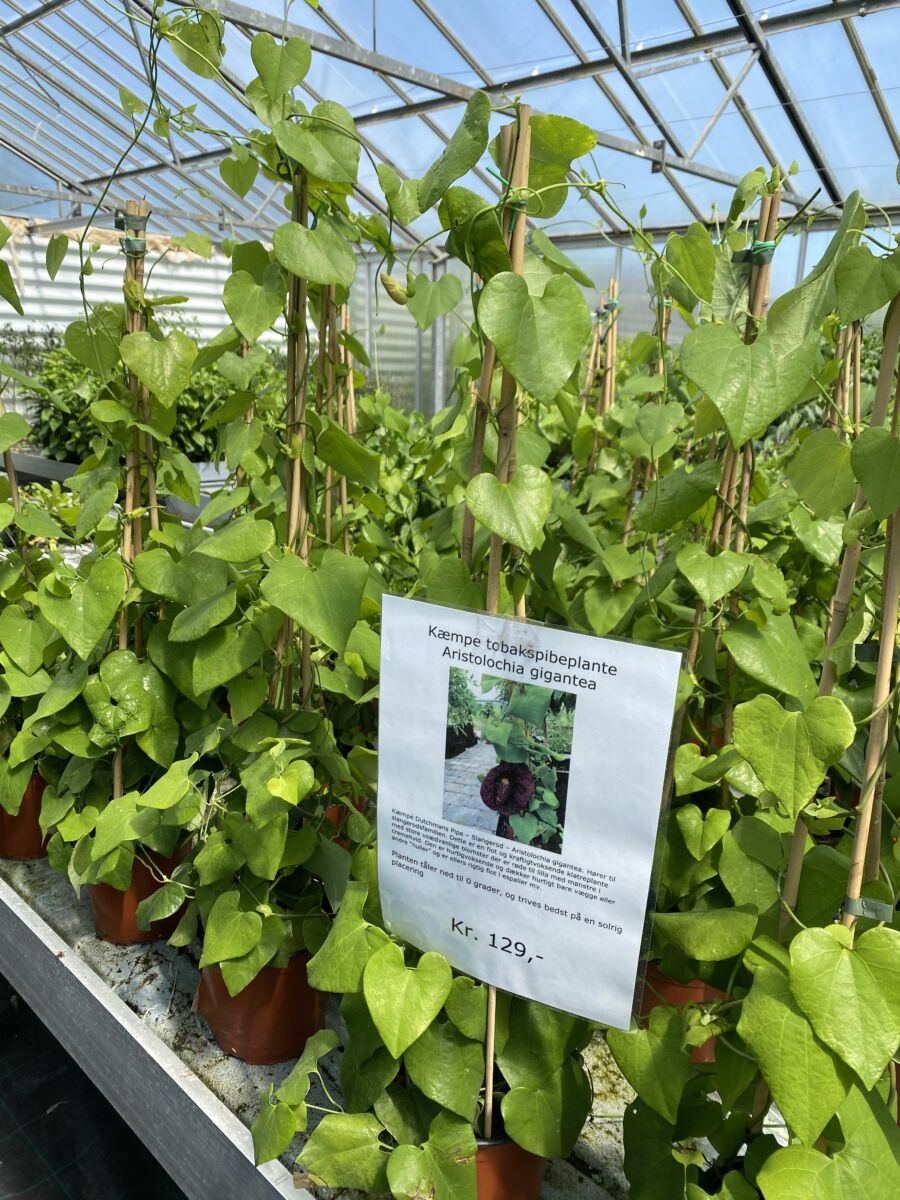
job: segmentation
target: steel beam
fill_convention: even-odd
[[[863,42],[851,18],[842,20],[842,25],[858,65],[862,73],[896,155],[900,158],[900,135],[882,91],[876,74],[867,55]]]
[[[835,0],[835,3],[772,17],[766,23],[766,36],[771,36],[851,17],[898,9],[900,0]],[[746,45],[746,36],[741,26],[730,26],[722,29],[672,40],[633,51],[631,58],[632,68],[666,61],[682,55],[691,55],[735,44]],[[542,73],[514,76],[483,89],[490,95],[502,97],[617,70],[615,63],[609,57],[572,64]],[[461,98],[457,95],[451,97],[449,93],[408,107],[389,108],[355,118],[358,125],[368,125],[416,114],[450,107]]]
[[[353,42],[349,43],[266,12],[256,10],[230,0],[212,0],[210,6],[229,22],[257,32],[267,32],[277,37],[297,36],[303,38],[313,49],[332,57],[394,77],[423,88],[460,99],[467,99],[468,91],[465,86],[452,79],[374,52]]]
[[[734,98],[749,72],[759,59],[760,55],[759,51],[755,50],[749,56],[727,88],[716,108],[706,122],[702,130],[686,155],[687,159],[693,159],[703,143],[712,131],[721,116]]]
[[[766,77],[813,166],[825,190],[832,202],[837,203],[842,199],[843,190],[828,161],[826,155],[808,121],[786,75],[769,47],[768,41],[769,33],[764,31],[744,0],[727,0],[729,8],[736,18],[748,41],[759,52],[761,67]]]
[[[39,21],[59,9],[72,2],[72,0],[47,0],[47,2],[30,11],[25,13],[4,25],[0,27],[0,37],[5,37],[27,26]]]

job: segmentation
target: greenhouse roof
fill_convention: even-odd
[[[201,133],[158,135],[149,126],[134,146],[134,119],[123,110],[120,87],[142,99],[148,96],[147,27],[153,0],[54,0],[35,6],[19,0],[0,0],[0,210],[65,228],[100,204],[111,226],[113,210],[129,198],[147,197],[157,230],[264,237],[284,219],[283,188],[259,177],[242,201],[223,182],[217,166],[254,117],[244,100],[244,86],[255,74],[248,47],[256,31],[303,36],[317,53],[299,94],[310,103],[327,96],[347,106],[376,159],[390,162],[402,176],[417,178],[441,152],[474,88],[486,89],[498,106],[519,96],[535,110],[572,116],[596,129],[595,173],[609,181],[621,211],[657,230],[676,229],[724,208],[739,177],[760,164],[797,165],[784,194],[793,209],[832,211],[853,189],[890,214],[897,204],[897,164],[900,153],[900,0],[781,1],[760,8],[748,0],[457,0],[321,0],[319,7],[295,3],[286,22],[273,0],[262,10],[223,0],[214,5],[227,23],[224,78],[215,82],[194,77],[164,45],[157,61],[159,95],[174,110],[194,103]],[[597,196],[571,197],[553,225],[556,237],[588,241],[624,233],[622,223]],[[362,210],[385,211],[373,164],[364,158],[355,198]],[[501,187],[487,171],[478,167],[464,183],[489,195]],[[411,242],[426,237],[438,228],[432,212],[401,233]]]

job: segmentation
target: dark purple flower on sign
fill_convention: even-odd
[[[501,763],[488,772],[481,785],[480,794],[485,805],[494,811],[508,816],[521,814],[526,810],[535,790],[536,782],[528,766],[522,763]]]

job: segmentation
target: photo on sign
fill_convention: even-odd
[[[443,819],[558,854],[562,849],[576,701],[574,693],[451,667],[449,675],[444,774]]]

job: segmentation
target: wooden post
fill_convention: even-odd
[[[858,437],[861,426],[861,356],[863,332],[861,321],[856,321],[855,326],[855,335],[853,343],[853,419],[854,433]]]
[[[507,483],[514,468],[515,436],[518,423],[517,387],[514,376],[504,369],[498,415],[499,428],[497,461],[495,473],[500,482]],[[484,1126],[484,1136],[490,1139],[493,1129],[493,1097],[494,1051],[496,1020],[496,987],[488,985],[487,1009]],[[530,156],[530,106],[518,105],[518,132],[510,176],[513,188],[522,188],[528,185]],[[513,272],[523,273],[526,229],[524,215],[517,205],[509,205],[510,256]],[[488,575],[486,609],[490,615],[498,611],[503,541],[493,533],[491,537]]]

